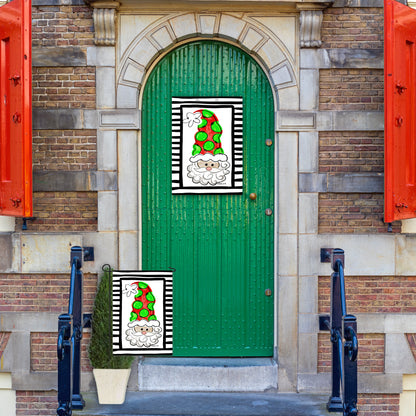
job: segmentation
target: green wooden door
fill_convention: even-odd
[[[274,138],[274,116],[272,92],[267,78],[257,63],[241,50],[228,44],[214,41],[200,41],[186,44],[175,49],[160,61],[153,70],[145,86],[143,101],[141,149],[142,185],[142,269],[159,269],[174,268],[174,356],[271,356],[273,352],[273,317],[274,313],[273,272],[274,268],[273,241],[274,215],[265,215],[266,209],[273,209],[274,169],[274,146],[266,146],[266,140]],[[172,195],[171,174],[171,97],[243,97],[243,134],[244,146],[243,193],[236,195]],[[250,193],[256,193],[256,200],[249,199]],[[266,289],[271,289],[271,296],[265,296]]]

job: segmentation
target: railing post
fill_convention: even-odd
[[[345,340],[344,351],[344,380],[343,384],[344,388],[344,415],[349,416],[354,416],[358,414],[357,405],[357,363],[358,343],[356,334],[357,332],[357,326],[356,317],[352,315],[346,315],[343,320],[343,329],[344,333],[343,336]]]
[[[337,335],[337,331],[340,335],[342,332],[342,316],[341,297],[340,276],[337,261],[341,261],[344,265],[344,251],[340,249],[333,249],[331,255],[331,266],[334,271],[331,276],[331,325],[332,357],[332,392],[327,405],[328,412],[343,412],[343,406],[340,389],[341,375],[341,366],[339,361]]]
[[[74,289],[73,306],[73,332],[72,336],[73,350],[73,361],[72,365],[73,371],[72,402],[72,409],[83,409],[85,404],[85,403],[80,392],[81,360],[81,352],[82,326],[83,325],[82,318],[82,300],[83,274],[81,270],[82,264],[82,248],[78,246],[71,247],[71,266],[75,264],[75,277],[73,291]]]
[[[72,381],[71,377],[72,371],[71,337],[72,327],[71,316],[68,314],[60,314],[58,322],[58,341],[57,345],[58,365],[58,403],[57,415],[62,416],[70,416],[72,413],[72,407],[71,403],[72,399]]]

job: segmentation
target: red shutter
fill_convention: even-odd
[[[32,119],[31,96],[31,0],[14,0],[0,8],[0,215],[21,216],[27,217],[32,215]]]
[[[397,220],[416,217],[416,60],[416,11],[393,0],[385,0],[384,4],[385,22],[384,60],[385,88],[385,222],[391,222]]]

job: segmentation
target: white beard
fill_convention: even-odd
[[[149,347],[158,343],[159,340],[162,336],[162,328],[154,328],[154,332],[145,334],[136,331],[132,328],[125,331],[127,336],[126,338],[132,346],[143,347]]]
[[[203,167],[199,167],[196,162],[192,163],[187,167],[188,171],[187,177],[192,178],[192,180],[195,184],[199,183],[203,185],[215,185],[218,183],[224,182],[226,179],[226,175],[231,172],[227,168],[231,165],[225,161],[220,163],[220,168],[212,168],[212,170],[208,171]]]

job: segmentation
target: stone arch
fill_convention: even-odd
[[[139,91],[151,65],[157,58],[180,42],[192,39],[221,39],[226,40],[240,47],[262,64],[268,76],[273,87],[276,91],[298,85],[297,77],[296,60],[284,43],[277,35],[254,17],[244,14],[220,13],[202,13],[191,12],[166,15],[151,24],[135,36],[126,48],[121,57],[117,79],[117,108],[137,108]]]

